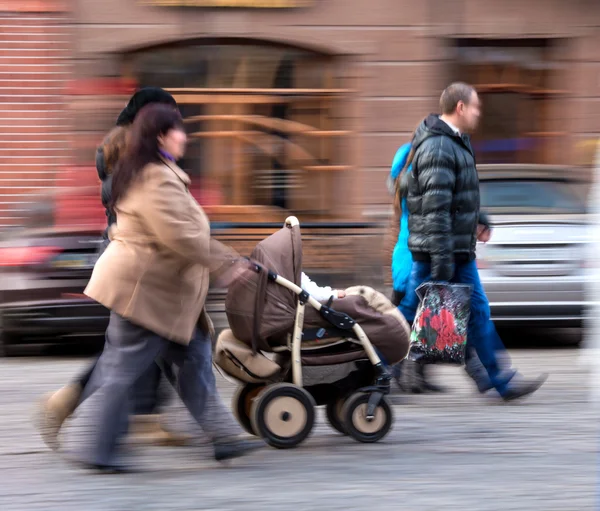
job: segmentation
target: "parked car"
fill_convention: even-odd
[[[101,233],[87,230],[57,230],[53,228],[21,229],[4,232],[0,238],[0,351],[5,353],[16,344],[45,342],[50,337],[66,341],[77,333],[77,339],[84,335],[101,335],[107,324],[107,313],[105,309],[82,294],[91,274],[95,262],[98,245],[101,241]]]
[[[101,237],[101,230],[46,227],[42,226],[19,229],[0,233],[0,354],[6,354],[14,348],[27,344],[62,343],[72,341],[80,342],[83,336],[101,342],[108,322],[108,310],[84,296],[83,291],[91,275]],[[370,248],[379,235],[376,224],[321,224],[304,224],[305,241],[304,246],[305,265],[323,284],[350,283],[354,277],[361,283],[379,255]],[[247,256],[256,243],[281,227],[281,223],[240,223],[222,222],[213,224],[213,235]],[[207,300],[207,308],[218,330],[227,326],[224,310],[225,291],[212,289]]]
[[[491,215],[494,228],[491,242],[478,245],[477,260],[481,277],[489,299],[493,317],[496,322],[506,325],[580,326],[584,315],[585,299],[584,287],[589,270],[586,266],[586,244],[590,242],[585,205],[585,186],[577,178],[574,169],[542,166],[487,165],[479,167],[482,209]]]

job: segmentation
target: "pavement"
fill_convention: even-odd
[[[269,448],[223,467],[211,459],[208,445],[175,448],[140,446],[132,448],[132,461],[141,471],[135,474],[98,476],[82,472],[45,447],[30,422],[32,405],[43,393],[58,388],[76,374],[87,359],[68,357],[36,357],[0,359],[0,511],[69,510],[101,511],[284,510],[369,510],[435,511],[447,510],[492,511],[507,510],[580,511],[593,510],[597,476],[597,415],[588,402],[589,392],[588,374],[579,349],[520,349],[511,352],[516,365],[526,374],[551,373],[548,382],[536,395],[520,403],[504,404],[493,396],[478,396],[461,368],[434,367],[434,378],[451,389],[444,395],[394,395],[395,427],[380,444],[362,445],[332,431],[321,416],[312,436],[297,449],[280,451]],[[219,386],[224,399],[230,399],[234,387],[219,377]]]

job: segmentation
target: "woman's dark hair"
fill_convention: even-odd
[[[156,103],[145,106],[136,117],[132,125],[128,143],[124,156],[119,160],[113,173],[112,186],[112,198],[110,207],[114,212],[115,206],[131,184],[139,175],[147,164],[161,161],[159,150],[158,137],[165,134],[173,129],[184,130],[182,117],[179,111],[170,105]]]
[[[395,188],[394,201],[393,206],[395,214],[401,216],[402,210],[401,212],[402,194],[403,193],[402,186],[402,180],[408,169],[412,163],[414,158],[416,147],[415,149],[414,140],[416,129],[411,136],[411,147],[407,156],[406,162],[396,178],[395,183]]]

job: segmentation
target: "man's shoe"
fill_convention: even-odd
[[[265,443],[263,440],[254,438],[243,438],[234,438],[219,440],[214,443],[214,456],[217,461],[223,461],[243,456],[265,447]]]
[[[506,389],[501,396],[503,400],[507,401],[507,402],[525,397],[535,392],[544,384],[548,377],[545,373],[534,380],[518,380],[515,378],[509,382]]]
[[[95,464],[79,462],[78,461],[77,465],[84,469],[96,474],[101,475],[109,475],[120,474],[133,473],[137,472],[131,467],[126,465],[117,465]]]
[[[60,446],[58,436],[61,428],[64,422],[75,410],[81,396],[82,388],[77,384],[72,384],[66,386],[55,392],[46,395],[41,399],[36,408],[33,419],[35,426],[46,445],[53,450],[58,450]]]

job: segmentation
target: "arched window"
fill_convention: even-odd
[[[142,86],[159,86],[173,92],[188,126],[190,145],[182,167],[191,174],[199,200],[206,205],[217,203],[236,206],[257,205],[284,209],[318,218],[335,216],[335,203],[332,192],[338,172],[349,167],[342,149],[344,136],[349,132],[340,129],[341,112],[347,92],[341,88],[336,76],[334,59],[329,56],[293,47],[238,39],[189,41],[141,50],[125,55],[128,72]]]

